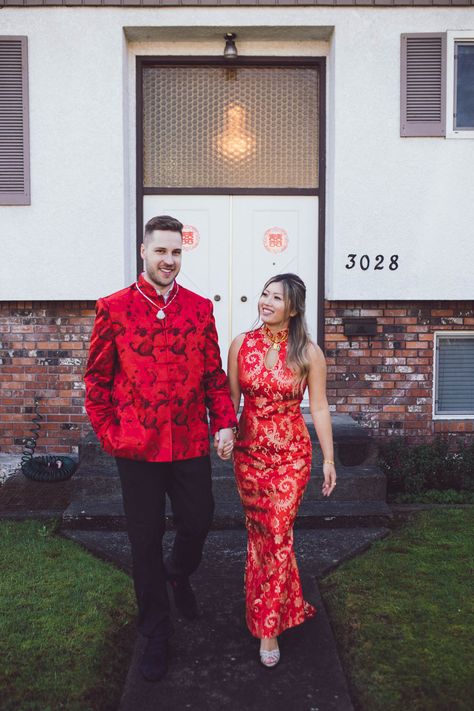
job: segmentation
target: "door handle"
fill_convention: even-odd
[[[217,293],[214,297],[214,299],[217,303],[218,302],[221,300],[221,296],[218,294]]]
[[[245,302],[247,301],[247,297],[244,295],[242,295],[240,300],[242,301],[240,302]]]

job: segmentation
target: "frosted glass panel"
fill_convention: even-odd
[[[143,81],[144,121],[144,187],[193,188],[279,188],[313,189],[318,187],[319,75],[317,69],[298,67],[272,67],[153,66],[144,68]]]

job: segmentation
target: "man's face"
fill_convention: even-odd
[[[146,240],[141,246],[141,255],[144,262],[145,276],[148,281],[160,289],[165,289],[169,287],[180,271],[182,254],[182,238],[180,233],[176,232],[161,230],[156,230],[147,236]]]

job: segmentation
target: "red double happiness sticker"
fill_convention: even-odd
[[[266,230],[263,239],[263,243],[266,250],[272,253],[279,253],[285,251],[288,245],[288,234],[283,228],[277,227],[273,227]]]
[[[182,232],[182,243],[184,251],[190,251],[196,248],[199,244],[200,240],[200,236],[199,232],[197,228],[191,225],[184,225]]]

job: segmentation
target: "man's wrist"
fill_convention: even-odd
[[[231,426],[227,427],[223,427],[218,430],[218,432],[222,432],[224,430],[230,430],[235,434],[237,433],[238,429],[238,427],[236,426]]]

